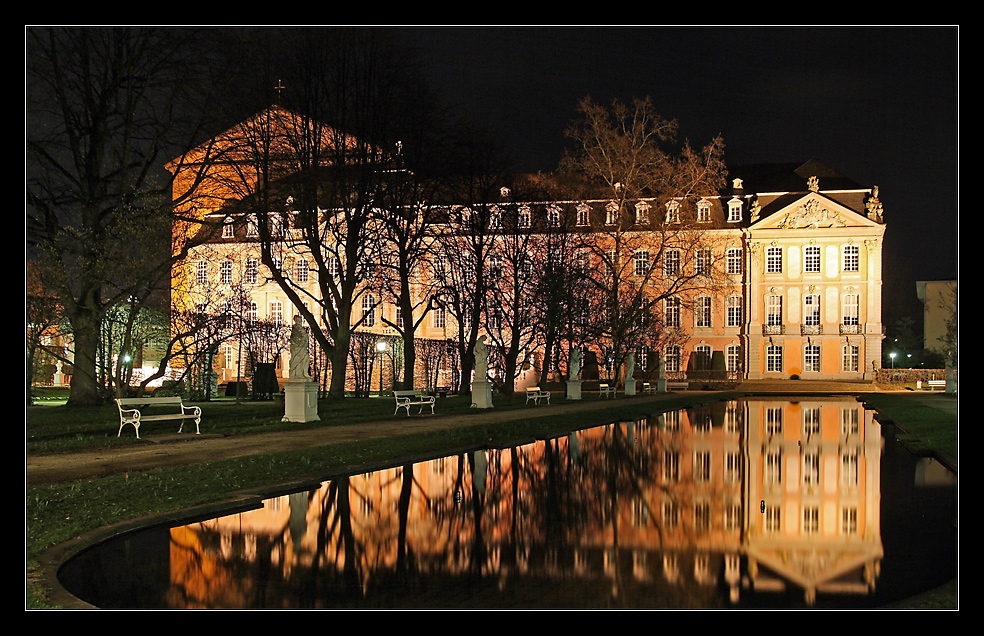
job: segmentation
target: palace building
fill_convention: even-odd
[[[504,191],[502,203],[487,203],[490,219],[503,212],[511,221],[489,227],[507,234],[545,232],[562,225],[578,236],[582,248],[571,259],[569,267],[587,277],[610,271],[612,263],[598,259],[606,254],[606,227],[626,222],[635,241],[624,257],[627,278],[663,291],[683,273],[708,273],[702,283],[682,286],[678,294],[663,294],[649,309],[662,336],[635,350],[636,372],[651,377],[658,357],[668,378],[685,379],[693,372],[723,367],[730,379],[816,379],[871,380],[880,360],[882,343],[882,254],[885,226],[877,187],[862,187],[814,158],[804,163],[729,167],[727,187],[715,196],[701,197],[686,207],[691,218],[680,220],[680,201],[641,200],[628,202],[620,219],[613,218],[611,200],[516,201]],[[215,230],[195,247],[174,273],[174,305],[230,308],[234,294],[242,303],[235,311],[249,321],[289,327],[298,310],[261,261],[257,224],[230,212],[241,195],[218,179],[202,181],[210,193],[183,207]],[[395,340],[394,326],[405,320],[392,300],[368,280],[358,292],[351,319],[357,332]],[[266,342],[245,347],[233,335],[222,340],[214,366],[221,384],[245,375],[244,351],[265,347],[284,379],[288,368],[270,334]],[[287,249],[278,263],[309,308],[324,302],[313,257]],[[419,305],[430,312],[415,334],[421,342],[446,343],[459,337],[452,311],[423,297]],[[430,387],[449,385],[457,363],[450,359],[417,376]],[[433,269],[420,268],[413,286],[421,295],[434,294]],[[171,166],[180,182],[201,167],[191,153]],[[604,343],[585,338],[577,344],[596,353],[604,374]],[[462,202],[448,208],[447,223],[479,205]],[[695,241],[685,244],[666,240],[676,226]],[[500,309],[492,306],[483,314],[488,321],[481,329],[495,328]],[[644,244],[656,220],[662,241],[651,249]],[[445,253],[428,261],[463,258],[462,254]],[[540,378],[519,378],[516,388],[539,382]],[[541,355],[534,337],[526,357]],[[556,379],[566,377],[566,364],[558,364]],[[229,170],[233,160],[217,163],[218,170]],[[290,242],[290,220],[280,237]],[[176,239],[191,226],[183,226],[175,231]],[[498,265],[485,268],[486,273],[501,270]],[[222,137],[234,138],[236,128]]]

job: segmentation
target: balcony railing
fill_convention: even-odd
[[[763,335],[781,335],[785,333],[785,325],[772,325],[764,324],[762,327],[762,331]]]

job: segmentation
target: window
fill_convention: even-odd
[[[371,327],[375,325],[376,319],[376,302],[374,296],[371,294],[366,294],[363,298],[362,304],[363,322],[364,326]]]
[[[667,210],[666,215],[666,223],[680,223],[680,204],[676,201],[669,201],[666,205]]]
[[[848,344],[843,346],[842,365],[842,371],[855,372],[859,371],[859,346]]]
[[[812,449],[803,454],[803,465],[802,469],[803,473],[802,477],[804,486],[816,486],[819,484],[820,458],[818,449]]]
[[[841,526],[842,534],[849,535],[856,535],[858,532],[858,512],[856,507],[846,507],[842,509],[842,522]]]
[[[701,199],[697,205],[697,218],[698,222],[705,223],[709,222],[711,220],[710,216],[711,206],[709,201]]]
[[[856,294],[846,294],[843,299],[843,316],[842,325],[858,326],[859,322],[859,296]]]
[[[804,251],[804,271],[811,273],[820,273],[820,248],[817,246],[807,246]]]
[[[782,248],[773,246],[766,249],[766,273],[782,273]]]
[[[559,227],[561,224],[561,211],[559,207],[553,205],[548,208],[547,213],[548,223],[550,227]]]
[[[742,202],[738,199],[731,199],[728,205],[729,209],[728,218],[728,222],[740,222],[742,215]]]
[[[669,345],[665,351],[665,364],[667,372],[678,372],[680,369],[680,347],[677,345]]]
[[[276,300],[270,302],[268,318],[275,325],[283,325],[283,306],[281,302]]]
[[[770,533],[778,533],[781,529],[780,506],[771,505],[766,507],[765,530]]]
[[[781,407],[768,407],[766,411],[765,431],[767,436],[781,435],[783,424],[783,413]]]
[[[766,370],[769,372],[782,372],[782,346],[773,344],[767,347],[766,366]]]
[[[676,528],[679,524],[679,506],[677,502],[671,499],[665,499],[662,503],[661,523],[664,528],[668,530]]]
[[[782,325],[782,296],[777,294],[770,294],[766,300],[766,317],[768,326],[778,326]]]
[[[860,430],[860,413],[859,409],[850,408],[841,411],[841,436],[845,439],[859,434]]]
[[[804,347],[804,371],[811,372],[820,372],[820,346],[816,344],[809,344]]]
[[[726,303],[726,314],[727,326],[735,328],[742,326],[742,297],[739,295],[732,295],[727,298]]]
[[[732,374],[739,372],[741,365],[741,350],[740,345],[735,345],[733,344],[726,347],[726,359],[727,371]]]
[[[524,205],[525,206],[521,206],[518,212],[518,218],[517,223],[519,228],[529,228],[531,225],[531,211],[529,207]]]
[[[219,274],[219,282],[223,284],[232,284],[233,270],[231,261],[223,261],[220,263]]]
[[[803,508],[803,530],[804,534],[815,534],[819,532],[819,508],[816,506],[808,506]]]
[[[301,283],[305,283],[309,281],[309,262],[305,259],[298,259],[296,263],[295,273],[297,282]]]
[[[669,482],[676,482],[679,478],[679,451],[663,451],[661,469],[663,480]]]
[[[820,435],[821,429],[820,414],[821,412],[819,407],[813,407],[803,409],[804,420],[803,425],[803,435],[807,440]]]
[[[664,274],[667,276],[677,276],[680,272],[681,260],[680,251],[676,249],[667,249],[664,255]]]
[[[724,516],[724,529],[727,531],[737,531],[741,529],[741,511],[739,503],[731,502],[725,507]]]
[[[697,275],[710,275],[711,271],[711,262],[712,264],[711,249],[697,249],[695,253],[695,271]]]
[[[255,301],[250,301],[247,306],[246,315],[247,322],[256,322],[258,319],[258,312],[257,305]]]
[[[650,264],[650,253],[646,250],[639,250],[634,253],[634,270],[636,276],[644,276],[648,273]]]
[[[433,312],[433,324],[434,328],[441,329],[445,328],[446,322],[446,318],[445,309],[441,307],[436,307],[432,310]]]
[[[739,484],[741,479],[741,454],[737,451],[729,451],[725,453],[724,476],[725,482],[731,484]]]
[[[248,257],[246,261],[244,277],[246,284],[256,284],[258,271],[258,260],[254,257]]]
[[[855,272],[859,271],[859,248],[855,245],[846,245],[843,250],[843,271],[848,272]]]
[[[681,302],[679,298],[671,297],[664,300],[664,322],[667,327],[680,327],[680,318]]]
[[[707,532],[710,528],[710,504],[705,501],[696,503],[694,507],[694,523],[695,529],[699,532]]]
[[[649,224],[649,216],[650,204],[645,201],[640,201],[636,206],[636,224]]]
[[[204,261],[198,261],[196,265],[196,278],[199,285],[203,285],[207,284],[208,280],[208,274],[209,266],[208,261],[202,260]]]
[[[226,219],[223,224],[222,233],[222,238],[233,238],[234,234],[234,227],[232,219]]]
[[[711,327],[711,298],[708,296],[700,296],[695,299],[695,327],[702,328],[707,328]]]
[[[614,201],[609,203],[606,207],[606,225],[615,225],[618,221],[618,205]]]
[[[694,458],[694,480],[698,482],[706,482],[710,481],[711,463],[711,456],[709,451],[696,451]]]
[[[576,216],[576,224],[579,226],[585,226],[589,225],[590,221],[590,207],[586,204],[582,204],[577,207]]]
[[[808,326],[820,326],[820,295],[809,294],[804,297],[804,324]]]
[[[742,273],[742,266],[743,256],[741,248],[732,247],[727,249],[726,256],[726,261],[727,273],[735,275]]]
[[[841,456],[841,484],[850,487],[857,487],[859,478],[859,453],[856,448],[845,451]]]
[[[772,485],[777,485],[781,483],[781,451],[777,449],[771,449],[766,452],[765,460],[764,473],[763,477],[765,484]]]

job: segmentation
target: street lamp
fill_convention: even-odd
[[[894,369],[895,359],[897,355],[897,353],[893,352],[889,354],[892,361],[892,367],[894,371]]]

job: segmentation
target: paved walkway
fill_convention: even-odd
[[[313,447],[369,439],[392,437],[414,433],[452,429],[460,426],[503,421],[540,415],[545,416],[577,411],[597,410],[612,406],[611,400],[589,399],[578,402],[565,402],[519,409],[495,410],[461,416],[444,415],[396,418],[378,422],[322,427],[292,431],[234,436],[182,434],[160,435],[144,435],[142,443],[129,446],[27,457],[27,479],[30,484],[50,483],[209,461],[220,459]],[[879,390],[875,385],[863,383],[788,381],[782,382],[750,381],[738,387],[739,392],[762,393],[818,392],[855,394]],[[635,397],[633,403],[664,400],[673,393]]]

